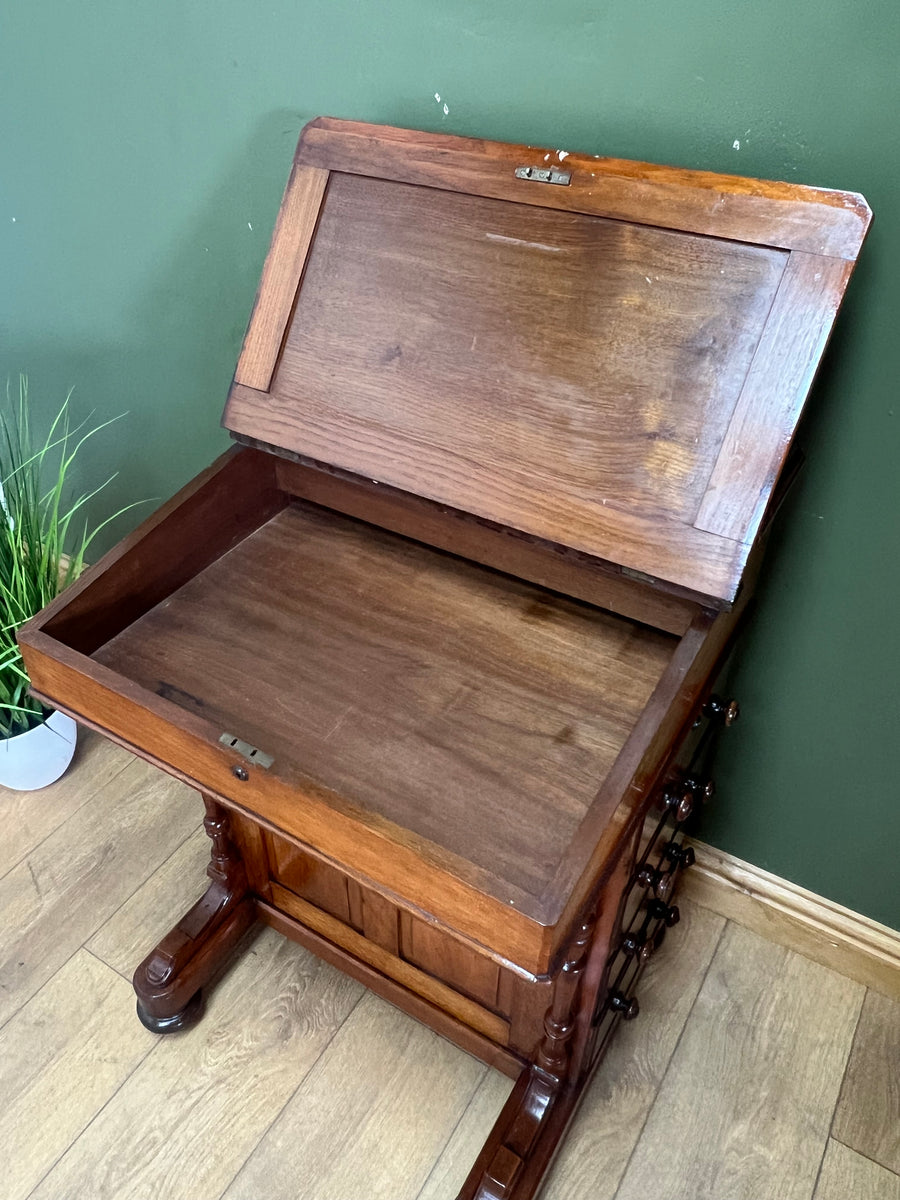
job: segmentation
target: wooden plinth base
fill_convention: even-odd
[[[489,1135],[482,1150],[456,1200],[530,1200],[535,1196],[560,1144],[587,1082],[578,1088],[561,1086],[534,1067],[523,1071]]]
[[[531,1200],[536,1196],[598,1061],[598,1054],[584,1067],[591,1055],[590,1038],[585,1020],[594,1009],[597,978],[592,987],[592,958],[606,959],[614,907],[604,914],[598,900],[576,927],[555,982],[533,1062],[526,1062],[477,1033],[264,902],[249,889],[244,863],[230,836],[228,814],[212,799],[204,797],[207,813],[204,824],[213,844],[207,891],[138,967],[134,979],[139,1020],[150,1030],[163,1035],[189,1028],[203,1015],[203,990],[224,964],[245,932],[259,918],[312,950],[484,1060],[518,1079],[463,1187],[457,1200]],[[584,986],[591,993],[590,1004],[584,1005]]]
[[[168,1033],[185,1029],[200,1017],[200,990],[209,983],[240,939],[256,919],[253,898],[249,893],[243,864],[229,837],[227,813],[214,801],[204,796],[206,811],[204,826],[213,843],[208,875],[212,881],[206,892],[137,968],[133,979],[138,1005],[138,1015],[144,1025],[155,1032]]]

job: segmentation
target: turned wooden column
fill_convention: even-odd
[[[522,1072],[457,1200],[516,1200],[532,1196],[560,1137],[577,1097],[571,1054],[571,1043],[577,1027],[579,991],[593,938],[597,917],[597,901],[576,925],[554,985],[551,1003],[544,1017],[544,1032],[532,1065]]]
[[[536,1066],[560,1083],[566,1078],[569,1072],[569,1047],[576,1025],[576,999],[580,982],[584,972],[597,914],[592,913],[577,926],[555,986],[551,1005],[544,1018],[544,1035],[535,1059]]]

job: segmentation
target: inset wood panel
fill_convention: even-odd
[[[869,991],[866,995],[832,1130],[834,1137],[861,1154],[900,1175],[900,1001]]]
[[[340,464],[409,489],[464,508],[481,493],[472,482],[493,475],[498,490],[525,486],[533,499],[629,507],[656,518],[691,519],[715,460],[787,261],[785,253],[598,219],[338,174],[331,184],[282,357],[271,391],[270,416],[294,427],[293,449],[338,463],[318,442],[331,429],[347,439],[346,455],[366,445],[373,458]],[[416,479],[391,479],[405,467]],[[559,529],[552,541],[568,541]]]
[[[727,927],[615,1200],[723,1200],[756,1200],[773,1195],[782,1200],[810,1200],[864,993],[860,986],[732,925]]]
[[[400,912],[400,953],[403,958],[487,1007],[497,1012],[500,969],[496,963],[457,941],[438,928],[412,916],[406,912]]]
[[[348,892],[350,904],[350,920],[352,925],[368,939],[395,956],[399,956],[399,925],[400,915],[396,906],[370,889],[363,887],[352,880],[348,880]]]
[[[313,904],[346,923],[351,923],[347,877],[331,866],[322,862],[285,840],[270,834],[266,839],[268,844],[275,877],[281,884]]]

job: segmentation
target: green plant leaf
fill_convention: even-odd
[[[81,574],[86,552],[99,531],[137,504],[124,506],[92,527],[79,519],[87,504],[106,488],[115,476],[73,499],[67,494],[70,469],[84,443],[120,418],[115,417],[92,426],[89,417],[73,425],[71,419],[71,389],[55,415],[46,436],[37,446],[33,441],[27,378],[21,375],[16,397],[8,380],[4,403],[0,400],[0,738],[21,733],[44,720],[50,711],[28,694],[29,681],[16,639],[16,630]]]

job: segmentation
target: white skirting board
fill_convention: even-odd
[[[687,898],[773,941],[886,995],[900,999],[900,932],[885,926],[701,842],[693,842],[697,861],[683,876],[679,892]]]

